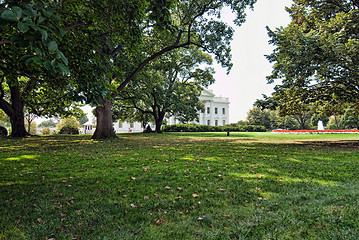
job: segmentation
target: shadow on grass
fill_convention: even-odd
[[[222,138],[199,138],[195,137],[179,138],[171,136],[126,135],[126,139],[114,141],[92,141],[82,137],[51,138],[5,143],[1,142],[0,165],[1,176],[0,185],[0,236],[5,239],[69,239],[73,238],[82,239],[165,239],[170,237],[176,239],[268,239],[317,239],[319,235],[323,239],[357,239],[359,235],[358,211],[359,187],[359,158],[356,141],[344,141],[327,143],[317,142],[274,143]],[[36,154],[36,159],[22,159],[18,161],[3,160],[11,157]]]

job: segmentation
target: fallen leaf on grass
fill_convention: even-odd
[[[219,188],[218,191],[225,191],[225,189]]]
[[[159,225],[163,224],[165,221],[161,218],[155,222],[157,223],[155,224]]]
[[[258,178],[260,179],[265,175],[258,175]]]
[[[199,195],[195,193],[191,195],[193,196],[191,197],[198,198],[199,196]]]
[[[181,191],[183,189],[181,187],[177,187],[177,190]]]
[[[168,190],[172,188],[170,186],[166,186],[166,187],[164,188]]]
[[[129,205],[133,208],[136,208],[136,205],[132,203]]]

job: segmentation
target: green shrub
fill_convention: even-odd
[[[233,124],[225,125],[224,127],[220,126],[214,126],[202,125],[191,123],[187,123],[189,124],[181,124],[167,125],[163,127],[163,131],[166,132],[221,132],[225,131],[225,132],[229,131],[236,132],[265,132],[266,130],[267,129],[263,126],[259,125],[237,125]]]
[[[61,120],[61,121],[57,126],[57,127],[59,130],[59,134],[79,134],[79,130],[80,124],[74,116],[66,118],[65,118]]]
[[[41,132],[43,135],[47,135],[51,134],[51,131],[49,127],[46,127],[42,129]]]
[[[61,128],[59,132],[59,134],[79,134],[79,132],[78,128],[71,126],[66,126],[62,128]]]

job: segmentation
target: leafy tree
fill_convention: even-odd
[[[20,1],[4,0],[0,5],[0,29],[3,34],[1,41],[2,47],[0,50],[1,54],[4,58],[0,61],[0,107],[9,116],[13,130],[11,135],[14,137],[22,137],[28,135],[24,126],[24,106],[29,113],[47,117],[59,115],[73,114],[78,110],[73,106],[73,98],[72,94],[75,87],[71,77],[69,78],[68,60],[60,49],[67,46],[62,44],[66,33],[64,27],[65,23],[60,20],[62,5],[62,1]]]
[[[35,122],[32,121],[28,122],[30,121],[26,121],[25,126],[26,129],[27,127],[27,132],[32,135],[36,135],[37,133],[37,126]]]
[[[274,52],[267,57],[270,62],[274,64],[272,74],[267,77],[270,84],[276,79],[281,79],[282,83],[276,87],[276,91],[286,90],[292,88],[298,88],[307,93],[307,102],[326,101],[330,101],[334,98],[344,102],[358,103],[359,91],[358,72],[359,28],[359,2],[355,0],[321,1],[323,0],[295,0],[293,5],[288,10],[292,19],[291,23],[287,27],[277,29],[274,31],[268,29],[272,44],[276,46]]]
[[[271,123],[269,115],[269,111],[265,110],[261,110],[259,107],[255,107],[251,109],[250,109],[249,113],[248,111],[247,120],[249,125],[261,125],[265,127],[267,129],[271,129]]]
[[[83,116],[77,117],[78,122],[79,120],[80,125],[82,125],[90,120],[88,118],[86,115],[86,114],[81,115]]]
[[[125,61],[116,61],[116,58],[127,60],[133,61],[137,58],[129,59],[140,53],[140,49],[143,44],[144,36],[146,36],[149,29],[169,29],[170,17],[170,10],[173,4],[172,0],[140,0],[119,1],[115,0],[95,1],[87,1],[83,0],[77,1],[72,0],[68,1],[60,1],[59,14],[66,25],[65,29],[69,35],[61,44],[65,46],[67,50],[65,53],[69,60],[70,78],[74,80],[73,94],[76,98],[76,100],[85,101],[91,105],[96,107],[97,127],[93,138],[107,138],[116,137],[113,128],[111,113],[112,104],[111,100],[117,93],[116,89],[125,76],[126,66]]]
[[[259,125],[263,126],[268,130],[279,129],[277,128],[286,129],[296,129],[300,128],[298,121],[299,120],[296,120],[295,116],[280,116],[280,112],[278,110],[266,109],[262,109],[259,107],[254,107],[249,111],[247,116],[248,124],[253,125]]]
[[[48,120],[46,120],[42,122],[38,125],[38,127],[45,128],[56,127],[57,125],[57,123],[56,123],[50,119]]]
[[[312,115],[316,110],[315,105],[310,103],[308,96],[308,92],[298,87],[282,88],[278,88],[276,87],[274,92],[271,97],[264,95],[264,100],[257,100],[255,105],[264,109],[273,109],[271,110],[279,109],[279,115],[283,117],[284,116],[292,116],[298,123],[300,129],[306,129],[310,128],[310,119]]]
[[[36,117],[36,115],[28,111],[30,110],[26,109],[25,110],[25,122],[26,120],[25,126],[27,126],[27,131],[28,133],[33,134],[33,133],[36,134],[36,129],[31,132],[33,126],[34,127],[36,128],[36,124],[32,121],[34,121]]]
[[[256,0],[241,0],[212,1],[207,0],[201,1],[185,0],[187,1],[177,1],[170,5],[170,26],[166,27],[171,31],[163,31],[164,28],[153,28],[147,21],[141,22],[142,39],[144,44],[141,46],[137,47],[135,51],[126,47],[120,49],[117,44],[113,46],[107,51],[101,52],[111,52],[111,56],[106,59],[113,59],[114,61],[108,61],[107,69],[115,69],[118,71],[110,71],[112,75],[107,77],[108,87],[107,98],[100,96],[97,102],[101,104],[96,108],[97,126],[93,138],[108,138],[115,137],[111,116],[111,112],[113,100],[147,65],[157,58],[168,52],[190,46],[198,46],[203,48],[209,53],[213,53],[216,60],[229,69],[231,65],[230,61],[231,57],[229,44],[233,34],[233,29],[219,19],[221,16],[220,11],[224,6],[228,6],[237,13],[236,24],[240,25],[244,20],[245,16],[244,11],[247,6],[252,6]],[[154,46],[144,52],[138,51],[144,48],[143,45]]]
[[[312,128],[317,128],[319,120],[320,121],[322,121],[324,127],[326,126],[329,121],[329,118],[326,116],[320,116],[320,115],[316,113],[315,112],[312,116],[310,121],[312,126],[314,127]]]
[[[359,117],[356,115],[351,115],[347,113],[345,113],[345,114],[341,116],[341,122],[345,129],[354,129],[354,128],[358,129],[359,127]]]
[[[58,43],[58,39],[64,35],[59,16],[55,14],[54,10],[56,6],[56,2],[28,1],[19,1],[5,0],[0,3],[0,27],[1,37],[0,42],[1,46],[0,51],[0,108],[9,116],[12,128],[11,136],[16,137],[22,137],[28,135],[24,126],[24,107],[30,99],[34,101],[43,99],[35,95],[34,90],[40,91],[40,86],[44,83],[52,87],[56,86],[57,92],[42,90],[50,95],[59,97],[59,93],[63,93],[63,88],[67,86],[63,81],[59,81],[58,76],[68,72],[68,68],[66,66],[68,62],[65,56],[60,50]]]
[[[138,75],[137,79],[133,80],[121,93],[122,98],[121,105],[123,109],[134,109],[133,114],[140,116],[147,114],[151,114],[156,126],[155,132],[161,133],[161,127],[166,116],[168,117],[173,116],[182,122],[187,122],[198,118],[198,113],[203,107],[199,100],[199,97],[203,88],[201,87],[206,87],[214,82],[213,75],[214,72],[212,68],[201,69],[199,65],[211,64],[212,60],[210,56],[197,47],[191,47],[187,49],[175,50],[166,54],[149,64],[143,73]]]
[[[85,101],[97,107],[97,128],[93,138],[104,138],[115,137],[112,124],[111,113],[112,100],[148,63],[167,52],[191,45],[198,45],[215,55],[217,60],[230,69],[230,52],[229,43],[233,30],[220,21],[220,9],[224,6],[230,6],[238,15],[236,22],[238,26],[244,19],[244,11],[247,5],[253,5],[255,0],[198,1],[144,0],[117,1],[113,0],[97,1],[72,0],[62,1],[20,1],[6,0],[1,2],[0,8],[1,20],[0,24],[2,35],[0,43],[6,47],[1,47],[0,87],[0,106],[10,118],[13,129],[12,136],[21,137],[27,135],[23,120],[23,109],[28,100],[38,102],[44,106],[51,104],[62,110],[60,103],[69,103],[65,100],[70,96],[79,101]],[[141,48],[149,42],[155,44],[151,52],[142,53]],[[35,93],[45,97],[34,97]],[[56,112],[50,107],[50,113]]]
[[[58,129],[60,134],[62,133],[69,134],[78,134],[78,130],[80,126],[80,124],[76,117],[72,116],[67,118],[62,119],[58,125],[57,126]]]

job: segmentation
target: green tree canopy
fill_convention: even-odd
[[[187,122],[198,118],[198,113],[203,107],[199,100],[202,89],[206,87],[214,82],[213,76],[214,70],[210,68],[199,67],[212,63],[212,59],[210,55],[204,53],[202,49],[193,46],[186,49],[176,50],[167,53],[155,60],[145,68],[146,69],[121,92],[122,101],[119,101],[124,112],[131,108],[133,114],[151,114],[156,125],[156,132],[161,132],[161,127],[165,117],[173,116],[181,122]]]
[[[253,6],[255,0],[240,0],[213,1],[203,0],[199,1],[188,0],[184,1],[175,1],[171,8],[170,26],[164,29],[154,28],[146,22],[142,24],[142,39],[144,44],[132,52],[127,48],[120,48],[116,47],[113,49],[119,49],[111,57],[114,61],[110,61],[112,68],[119,70],[108,77],[110,98],[103,98],[98,101],[101,105],[96,108],[97,126],[93,138],[104,138],[115,137],[112,126],[111,111],[113,99],[119,93],[150,63],[157,58],[168,52],[190,46],[197,46],[203,48],[207,53],[212,53],[214,57],[221,65],[229,70],[231,67],[230,41],[234,30],[221,20],[221,8],[227,6],[237,13],[237,17],[235,21],[239,26],[244,20],[245,16],[244,12],[247,6]]]
[[[37,126],[40,127],[44,127],[42,128],[49,127],[56,127],[57,125],[57,123],[56,123],[50,119],[48,120],[43,121]]]
[[[359,2],[352,0],[327,1],[317,0],[312,1],[306,0],[295,0],[293,5],[287,9],[291,16],[292,20],[288,27],[276,29],[275,31],[268,29],[271,43],[276,47],[272,54],[267,56],[268,60],[274,64],[272,74],[267,77],[269,83],[273,83],[277,79],[282,80],[281,84],[277,85],[276,90],[286,92],[289,88],[293,95],[305,91],[305,98],[307,102],[315,102],[320,101],[324,104],[330,102],[334,99],[344,102],[348,102],[358,104],[359,94],[359,64]],[[298,96],[299,100],[304,96],[300,93]]]

